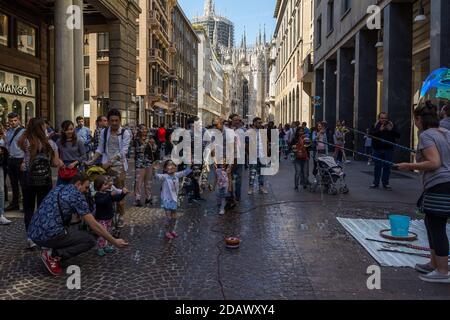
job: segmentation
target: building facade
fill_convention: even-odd
[[[440,67],[450,66],[450,1],[440,0],[406,1],[401,2],[368,0],[354,1],[334,0],[336,1],[315,1],[315,27],[316,31],[314,65],[315,82],[314,91],[320,101],[315,108],[315,122],[325,120],[333,126],[337,120],[345,120],[348,125],[363,131],[375,124],[379,111],[386,111],[401,133],[399,144],[413,148],[417,141],[417,132],[414,131],[412,111],[419,100],[419,93],[422,83],[430,72]],[[358,150],[363,148],[363,137],[356,135],[354,141]],[[404,152],[399,152],[396,156],[399,160],[410,160],[410,155]],[[371,5],[378,5],[380,14],[373,14],[368,10]]]
[[[198,115],[198,75],[199,39],[190,22],[179,5],[176,5],[173,10],[172,19],[173,26],[172,41],[175,50],[173,58],[173,68],[171,75],[174,81],[174,85],[172,94],[173,98],[173,120],[184,127],[189,117]]]
[[[85,64],[83,51],[86,33],[94,33],[100,30],[110,33],[110,67],[109,71],[110,99],[110,106],[121,110],[126,122],[128,117],[127,110],[131,95],[135,93],[135,82],[131,80],[136,69],[135,54],[131,49],[127,56],[128,48],[135,48],[136,20],[140,10],[135,1],[119,0],[112,5],[109,1],[93,1],[71,0],[49,1],[13,1],[5,0],[0,3],[0,98],[2,121],[5,121],[5,115],[12,111],[17,111],[25,121],[34,116],[42,116],[58,126],[65,120],[72,120],[79,115],[85,115]],[[70,6],[80,9],[67,13]],[[69,29],[67,21],[74,21]]]
[[[314,8],[313,0],[277,0],[275,10],[274,16],[277,20],[274,36],[274,40],[276,44],[276,53],[275,60],[272,70],[276,69],[275,92],[275,122],[284,124],[296,121],[311,123],[312,72],[312,68],[303,68],[304,64],[311,60],[313,53],[313,33],[312,22],[314,18],[313,12]]]
[[[206,31],[208,37],[211,41],[212,45],[218,56],[219,60],[221,60],[222,48],[234,47],[234,24],[230,20],[225,17],[216,14],[215,10],[215,6],[213,0],[205,0],[204,11],[203,17],[193,17],[193,23],[197,25],[201,25]]]
[[[213,49],[207,32],[202,25],[194,25],[197,35],[200,41],[198,53],[198,115],[204,126],[211,125],[214,119],[223,116],[222,111],[224,104],[224,74],[223,67],[216,55],[216,53]]]

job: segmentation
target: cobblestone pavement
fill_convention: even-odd
[[[102,258],[97,257],[94,250],[73,259],[69,264],[81,267],[81,290],[68,290],[66,284],[68,276],[54,278],[48,275],[36,252],[30,252],[23,249],[25,241],[23,223],[19,215],[12,214],[13,225],[0,228],[1,257],[0,262],[0,299],[374,299],[450,299],[449,287],[422,283],[412,269],[382,268],[382,290],[368,291],[366,269],[375,262],[370,256],[338,223],[335,217],[385,218],[388,212],[413,213],[414,201],[420,192],[418,179],[399,176],[392,181],[394,192],[368,191],[370,176],[363,172],[372,169],[355,162],[346,168],[351,193],[343,197],[297,192],[292,189],[293,166],[285,161],[278,176],[269,178],[270,195],[244,196],[244,201],[237,210],[221,217],[217,214],[213,194],[207,195],[208,201],[202,205],[187,205],[180,211],[177,229],[181,237],[170,242],[165,240],[162,229],[163,213],[158,207],[138,209],[130,206],[127,212],[127,224],[121,235],[131,243],[130,247]],[[224,248],[223,239],[228,236],[239,236],[242,240],[241,248],[232,252]]]

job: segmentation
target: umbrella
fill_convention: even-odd
[[[421,99],[431,100],[432,99],[438,99],[450,101],[450,69],[446,68],[441,68],[434,71],[428,76],[423,85],[420,96]]]

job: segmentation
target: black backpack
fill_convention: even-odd
[[[42,187],[47,186],[52,184],[51,161],[51,156],[44,152],[40,152],[36,154],[34,159],[30,161],[30,164],[28,172],[28,185],[36,187]]]

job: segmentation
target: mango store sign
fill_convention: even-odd
[[[8,84],[0,82],[0,93],[4,93],[16,95],[20,95],[24,96],[28,94],[28,88],[26,87],[15,85]]]

